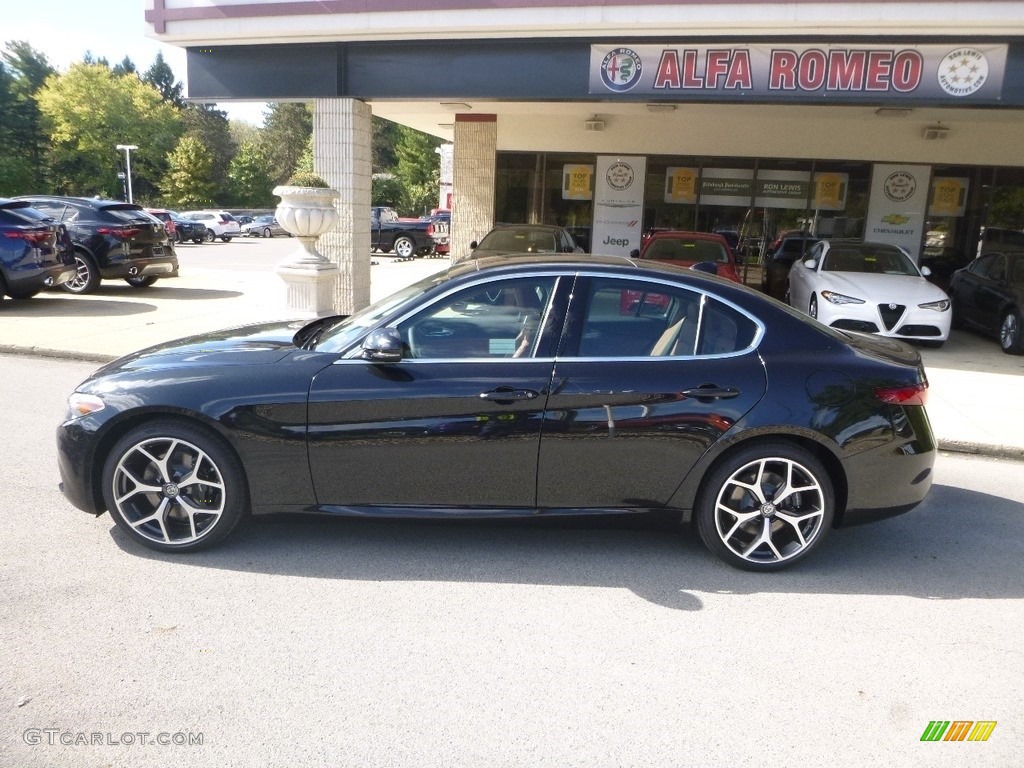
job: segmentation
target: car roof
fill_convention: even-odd
[[[15,198],[20,200],[39,201],[50,201],[81,205],[96,209],[106,209],[117,207],[126,210],[144,210],[141,206],[123,201],[96,197],[67,196],[59,195],[25,195]]]
[[[649,241],[665,239],[685,239],[704,240],[716,242],[727,242],[721,234],[717,233],[677,230],[659,230],[650,235]]]

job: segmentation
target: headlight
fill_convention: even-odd
[[[68,399],[68,407],[66,420],[74,420],[95,413],[104,409],[105,405],[98,396],[75,392]]]
[[[919,308],[932,310],[940,312],[948,311],[951,303],[949,299],[944,299],[942,300],[919,304]]]
[[[832,291],[825,290],[821,292],[822,297],[834,305],[853,304],[865,304],[864,300],[858,298],[852,297]]]

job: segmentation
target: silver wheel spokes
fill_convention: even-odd
[[[715,522],[718,535],[729,550],[745,560],[757,563],[773,563],[790,559],[806,549],[818,537],[823,519],[825,499],[821,486],[811,472],[793,460],[774,457],[754,461],[737,470],[723,485],[716,500]]]
[[[88,264],[82,258],[76,258],[76,275],[68,281],[68,287],[74,290],[80,290],[87,284],[90,272]]]
[[[206,453],[196,446],[175,438],[159,437],[145,440],[135,445],[123,455],[114,472],[113,493],[117,509],[128,524],[141,535],[156,542],[167,544],[181,544],[197,541],[212,530],[225,508],[225,487],[219,469]]]

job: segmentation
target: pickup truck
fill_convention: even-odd
[[[371,208],[371,248],[386,253],[393,251],[398,258],[407,259],[419,255],[424,255],[432,252],[434,248],[434,240],[431,234],[431,219],[401,219],[391,207],[376,206]]]

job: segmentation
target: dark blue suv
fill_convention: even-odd
[[[60,285],[75,277],[76,271],[70,241],[64,227],[33,208],[25,201],[0,198],[0,301],[6,296],[16,299],[28,299],[47,287]]]
[[[101,279],[125,279],[132,287],[147,288],[159,278],[178,277],[178,261],[171,241],[162,222],[144,211],[140,206],[123,202],[93,198],[54,196],[24,196],[17,198],[29,202],[33,207],[66,226],[74,247],[74,256],[77,274],[62,285],[65,290],[78,294],[91,293],[99,287]]]

